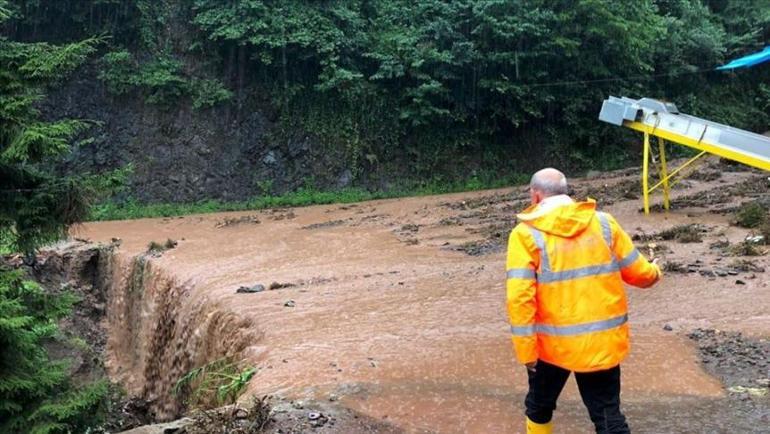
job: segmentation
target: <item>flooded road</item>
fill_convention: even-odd
[[[504,246],[515,213],[527,205],[525,189],[504,190],[327,206],[114,222],[88,223],[75,234],[97,241],[121,240],[114,266],[114,313],[109,320],[108,366],[112,376],[127,384],[130,392],[148,394],[161,401],[168,397],[169,386],[147,387],[146,382],[172,383],[187,370],[226,354],[240,356],[259,369],[249,386],[249,395],[273,394],[301,400],[331,400],[411,432],[470,433],[522,432],[526,373],[514,361],[504,306]],[[634,432],[760,432],[756,423],[767,417],[768,399],[752,400],[738,408],[720,380],[702,368],[696,346],[686,334],[698,327],[737,331],[762,339],[770,335],[770,262],[766,256],[750,259],[761,270],[723,277],[701,273],[671,273],[653,290],[629,289],[633,350],[623,366],[623,400]],[[623,198],[618,185],[635,180],[620,174],[614,178],[576,182],[577,192],[597,197],[629,233],[651,234],[680,223],[704,225],[703,243],[665,242],[664,260],[689,263],[700,259],[708,269],[733,261],[709,247],[716,240],[740,241],[748,231],[728,225],[730,216],[709,212],[707,205],[645,217],[638,213],[639,201]],[[588,433],[593,431],[574,384],[570,379],[554,418],[558,432]],[[719,180],[690,183],[690,188],[675,191],[675,198],[758,180],[754,173],[732,173]],[[177,240],[177,248],[146,257],[138,272],[136,257],[146,252],[149,241]],[[236,289],[260,284],[275,288],[255,293],[236,293]]]

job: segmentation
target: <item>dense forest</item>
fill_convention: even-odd
[[[30,265],[37,247],[63,236],[69,225],[87,218],[94,203],[125,184],[122,200],[232,198],[283,193],[297,188],[382,187],[404,180],[449,182],[473,177],[481,187],[549,162],[572,170],[618,166],[635,157],[638,138],[595,121],[602,100],[609,95],[664,98],[677,103],[684,111],[762,133],[770,123],[770,68],[763,67],[726,73],[714,71],[714,66],[770,44],[770,3],[766,0],[324,0],[0,0],[0,249],[24,252]],[[59,335],[55,324],[77,300],[65,292],[52,297],[18,271],[0,268],[0,431],[83,432],[99,422],[108,392],[105,383],[74,384],[68,377],[65,363],[49,360],[43,345]],[[229,136],[221,155],[211,156],[219,133],[177,141],[174,149],[165,139],[211,125],[226,130],[252,129],[260,134]],[[150,137],[129,128],[137,119],[159,130]],[[231,171],[175,180],[175,172],[221,171],[229,167]],[[246,178],[239,194],[229,194],[234,179]],[[156,148],[165,149],[166,166],[152,159]],[[197,149],[190,156],[176,157],[187,144]],[[110,156],[129,144],[135,148],[119,158]],[[264,142],[249,148],[253,136]],[[174,194],[152,194],[162,187]]]
[[[11,17],[2,27],[7,40],[59,44],[99,38],[85,71],[95,76],[88,83],[110,96],[104,104],[119,107],[141,100],[143,112],[166,114],[187,110],[197,113],[181,128],[198,123],[209,112],[235,121],[223,130],[244,129],[254,112],[264,113],[272,126],[264,141],[272,143],[290,142],[300,136],[307,142],[284,153],[287,166],[297,165],[303,150],[309,147],[306,170],[297,170],[286,183],[279,173],[260,170],[275,160],[275,154],[243,144],[256,139],[243,136],[226,146],[249,148],[223,167],[202,168],[230,178],[247,176],[250,194],[285,192],[299,186],[333,187],[342,173],[343,184],[386,189],[394,179],[432,180],[476,176],[487,182],[549,162],[570,170],[615,167],[637,158],[638,139],[595,121],[602,100],[609,95],[664,98],[677,103],[683,111],[760,132],[767,130],[770,110],[770,73],[766,67],[730,73],[713,71],[727,60],[770,44],[770,4],[763,0],[659,0],[627,1],[583,0],[278,1],[262,0],[111,0],[67,1],[19,0],[10,2]],[[212,187],[190,196],[141,194],[158,187],[149,182],[132,189],[148,200],[232,198]],[[172,166],[154,169],[134,155],[106,163],[109,168],[132,163],[140,176],[159,177]],[[98,111],[63,110],[79,117],[98,117]],[[168,124],[161,133],[144,141],[164,141]],[[59,101],[46,112],[54,118],[61,109]]]

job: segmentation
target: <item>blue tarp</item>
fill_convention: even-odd
[[[764,62],[770,61],[770,46],[766,46],[762,51],[749,55],[733,60],[727,64],[716,68],[718,70],[724,70],[748,67],[751,67]]]

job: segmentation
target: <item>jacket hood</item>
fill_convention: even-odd
[[[584,202],[577,202],[560,206],[550,209],[538,209],[538,205],[533,205],[516,216],[519,220],[536,228],[543,232],[567,238],[573,237],[583,232],[588,226],[594,217],[596,210],[596,201],[589,199]]]

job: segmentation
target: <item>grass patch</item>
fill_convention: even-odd
[[[357,188],[351,188],[335,191],[323,191],[311,188],[304,188],[278,196],[261,196],[238,202],[224,202],[216,200],[209,200],[193,203],[142,203],[132,200],[121,203],[107,202],[92,206],[88,221],[120,220],[176,216],[219,212],[255,210],[272,208],[293,207],[338,203],[349,203],[373,200],[413,196],[422,196],[497,188],[523,184],[529,181],[528,176],[515,175],[506,179],[491,181],[482,181],[475,177],[461,182],[448,183],[437,181],[384,191],[373,191]]]
[[[11,236],[8,232],[4,231],[0,231],[0,255],[5,255],[13,253],[13,241]]]
[[[763,256],[767,252],[755,243],[747,240],[730,246],[728,250],[729,254],[733,256]]]
[[[742,204],[736,213],[736,225],[746,228],[756,228],[768,224],[768,211],[758,203],[754,202]]]
[[[234,403],[256,372],[256,368],[250,366],[242,367],[227,358],[223,358],[192,370],[185,374],[182,378],[178,380],[173,389],[174,396],[182,398],[186,406],[201,409],[208,409]]]
[[[770,245],[770,218],[763,223],[759,226],[757,230],[759,235],[763,237],[763,238],[762,242],[767,245]]]

